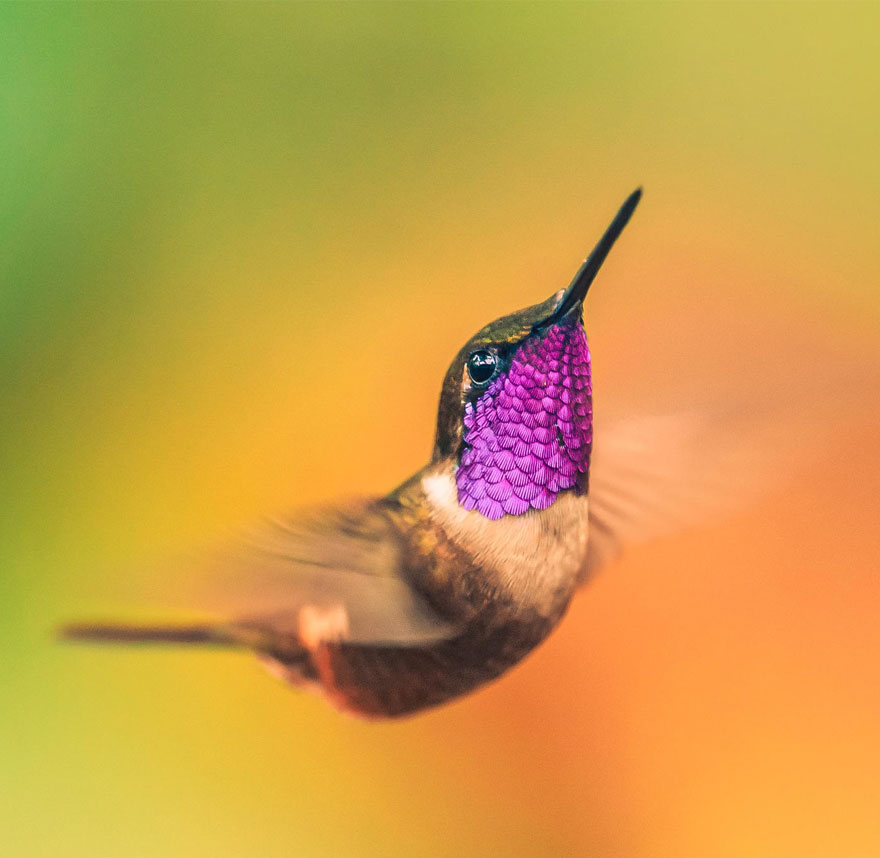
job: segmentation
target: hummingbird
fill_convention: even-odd
[[[322,507],[267,524],[227,564],[245,593],[230,614],[196,623],[173,625],[75,624],[61,630],[65,639],[112,642],[212,645],[251,650],[274,673],[295,686],[317,689],[338,709],[369,719],[408,716],[467,694],[504,674],[544,641],[561,620],[577,589],[626,539],[614,497],[592,473],[593,425],[591,357],[583,322],[584,301],[599,270],[641,200],[641,188],[628,197],[570,283],[543,302],[502,317],[480,329],[457,353],[443,379],[432,455],[429,463],[389,494]]]

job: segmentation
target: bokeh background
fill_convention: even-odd
[[[0,27],[0,840],[6,856],[449,856],[875,856],[880,853],[880,628],[877,389],[857,374],[854,417],[818,439],[804,468],[749,509],[702,529],[637,550],[593,581],[550,642],[500,682],[444,709],[396,724],[361,724],[277,683],[242,655],[206,652],[85,649],[54,644],[50,630],[66,617],[137,613],[177,583],[161,560],[217,538],[266,511],[394,486],[427,459],[441,374],[461,342],[486,321],[564,286],[627,192],[644,184],[645,200],[591,293],[588,311],[598,401],[636,406],[673,376],[711,385],[716,372],[758,385],[771,356],[795,366],[801,382],[828,361],[859,365],[877,358],[880,270],[880,5],[713,5],[2,5]]]

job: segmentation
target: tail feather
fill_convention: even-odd
[[[241,630],[218,624],[170,625],[134,625],[103,623],[78,623],[65,626],[58,631],[60,640],[86,642],[132,644],[169,644],[192,645],[238,646],[249,646],[253,644]]]

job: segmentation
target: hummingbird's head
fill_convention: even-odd
[[[638,189],[628,198],[567,289],[560,290],[544,302],[503,317],[484,327],[467,342],[450,365],[442,388],[433,460],[453,459],[459,504],[492,519],[548,508],[562,491],[586,492],[592,439],[592,419],[590,354],[583,326],[583,301],[598,270],[637,205],[642,192]]]

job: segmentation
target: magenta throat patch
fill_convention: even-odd
[[[589,467],[592,437],[591,372],[588,344],[580,320],[569,319],[531,336],[515,352],[508,371],[498,376],[475,402],[466,403],[463,424],[464,449],[456,475],[459,504],[469,510],[475,509],[493,521],[507,514],[516,515],[549,507],[560,492],[584,485]]]

